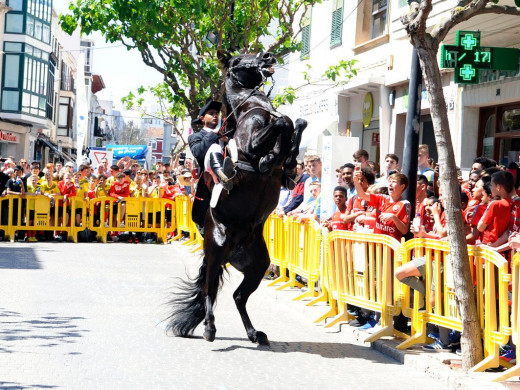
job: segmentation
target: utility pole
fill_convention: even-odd
[[[405,139],[402,172],[408,177],[409,185],[406,191],[404,192],[403,197],[409,201],[411,206],[411,213],[410,218],[415,217],[416,193],[416,187],[418,164],[418,152],[420,125],[421,104],[422,82],[422,73],[418,56],[415,48],[413,49],[409,88],[409,97],[405,131]]]

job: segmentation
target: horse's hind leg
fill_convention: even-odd
[[[216,334],[215,319],[213,309],[214,304],[216,301],[219,285],[219,279],[222,272],[222,267],[218,264],[216,258],[208,259],[207,276],[205,290],[205,312],[204,325],[205,327],[203,335],[204,339],[207,341],[213,342]]]
[[[245,259],[237,259],[240,263],[244,276],[243,280],[233,295],[236,305],[241,317],[249,339],[253,342],[257,342],[261,345],[269,345],[269,341],[266,334],[255,329],[252,324],[246,309],[247,301],[249,297],[258,287],[270,263],[268,251],[261,233],[263,229],[258,229],[255,233],[255,240],[246,250],[247,254]]]
[[[204,251],[207,262],[206,282],[203,288],[205,309],[204,325],[205,327],[203,335],[204,339],[211,342],[214,341],[216,333],[215,320],[213,309],[216,302],[217,296],[222,280],[223,269],[221,260],[227,258],[229,251],[229,246],[225,236],[225,231],[221,225],[212,219],[212,223],[206,222],[206,231],[204,245]]]

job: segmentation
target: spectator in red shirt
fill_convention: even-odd
[[[63,180],[58,183],[58,187],[62,196],[63,196],[63,200],[58,201],[61,208],[65,204],[67,207],[67,219],[66,224],[68,227],[70,220],[70,209],[68,201],[68,197],[72,197],[76,196],[77,190],[74,182],[72,179],[72,173],[66,172],[63,177]],[[60,218],[59,223],[61,223],[61,214],[60,212]]]
[[[117,219],[117,209],[118,203],[121,203],[121,210],[120,221],[121,227],[124,227],[125,203],[123,198],[129,197],[130,193],[130,184],[125,180],[126,176],[124,173],[121,172],[116,174],[115,179],[110,188],[109,195],[110,196],[117,199],[117,201],[114,205],[113,210],[113,223],[116,227]]]
[[[507,242],[507,235],[504,240],[501,236],[508,230],[510,218],[512,199],[511,195],[514,189],[514,177],[510,172],[504,171],[497,171],[491,177],[491,188],[493,197],[498,199],[491,202],[488,206],[482,218],[478,224],[477,228],[482,234],[482,243],[494,247],[499,246]]]
[[[344,220],[347,210],[346,204],[347,196],[347,192],[345,188],[341,186],[334,187],[333,195],[334,201],[338,210],[332,216],[332,217],[323,222],[321,226],[328,228],[329,231],[334,230],[347,230],[347,224]]]
[[[358,197],[369,201],[369,205],[375,208],[377,217],[374,232],[376,233],[389,235],[399,240],[409,230],[409,222],[410,206],[407,200],[402,199],[402,194],[408,185],[408,179],[405,174],[398,173],[391,175],[388,179],[388,187],[389,195],[375,194],[367,194],[363,189],[361,182],[363,176],[361,170],[357,170],[354,174],[354,181]]]
[[[357,196],[357,194],[355,194],[348,199],[347,206],[347,214],[343,216],[344,222],[348,224],[348,230],[352,230],[354,225],[354,221],[360,224],[364,224],[364,218],[368,210],[368,201]],[[364,191],[367,192],[369,187],[375,183],[375,173],[369,168],[362,167],[361,170],[362,177],[360,179],[360,184]]]
[[[479,200],[479,204],[474,207],[470,211],[466,213],[466,221],[470,226],[471,231],[466,237],[468,244],[475,244],[480,238],[481,234],[477,227],[492,198],[491,181],[491,177],[487,176],[478,180],[473,189],[473,199]]]

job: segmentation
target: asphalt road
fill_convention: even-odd
[[[182,339],[165,335],[163,320],[167,311],[165,304],[172,289],[174,277],[195,272],[200,264],[200,257],[189,253],[188,248],[177,243],[165,245],[128,244],[10,243],[1,242],[0,250],[0,389],[7,389],[256,389],[320,388],[331,389],[438,389],[443,387],[424,374],[402,365],[362,343],[349,340],[344,332],[327,332],[298,308],[301,303],[274,296],[264,282],[247,304],[255,327],[267,333],[271,342],[271,347],[259,347],[248,340],[231,296],[241,279],[239,272],[232,271],[220,295],[216,311],[217,339],[212,344],[203,340],[201,326],[196,330],[193,338]]]

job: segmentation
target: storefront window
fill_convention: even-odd
[[[511,109],[513,110],[508,110],[504,111],[502,115],[501,126],[501,131],[505,131],[506,132],[511,131],[520,130],[520,109]]]
[[[483,147],[483,156],[493,159],[494,149],[494,145],[495,127],[496,117],[494,113],[487,119],[484,132]]]

